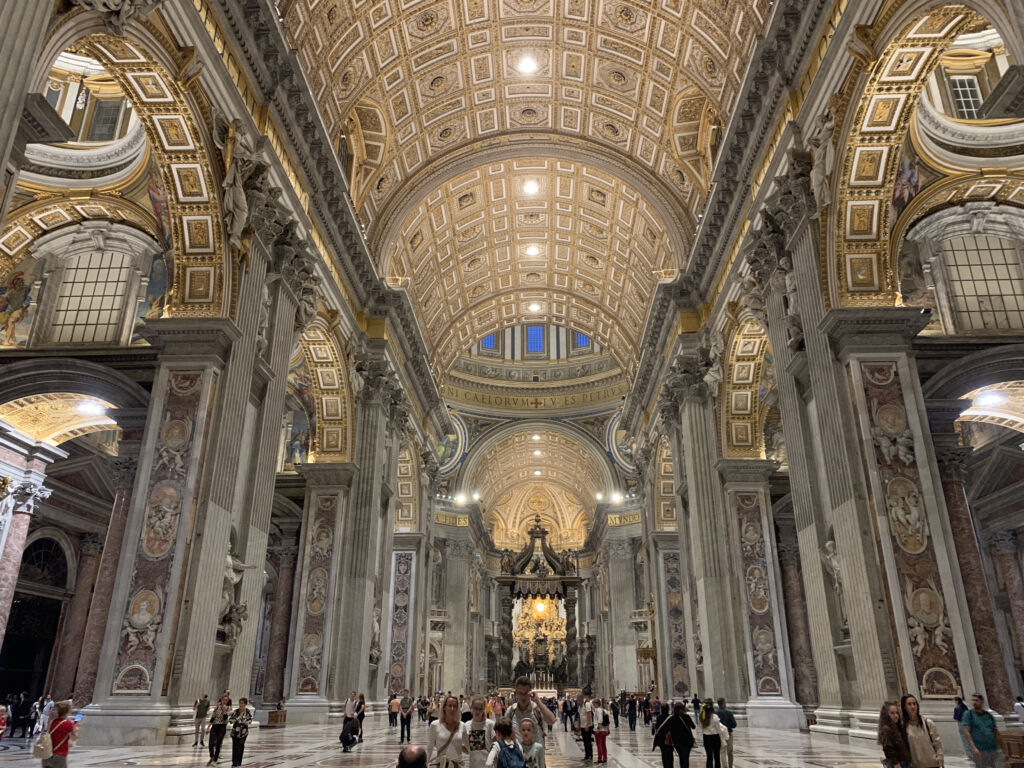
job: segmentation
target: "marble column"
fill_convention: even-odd
[[[11,517],[7,532],[0,564],[0,646],[2,646],[13,600],[31,519],[39,502],[49,497],[51,491],[42,484],[42,477],[36,477],[11,482],[6,491],[7,496],[4,500],[10,507]]]
[[[499,686],[510,686],[513,682],[512,672],[513,644],[512,640],[513,628],[512,622],[513,598],[507,591],[508,587],[501,587],[502,591],[500,602],[500,645],[499,668]]]
[[[564,603],[566,615],[566,648],[567,670],[567,685],[571,687],[579,686],[579,650],[577,634],[577,596],[575,587],[569,587],[565,596]]]
[[[18,154],[15,146],[22,120],[23,110],[34,71],[39,62],[39,53],[48,28],[47,22],[53,9],[53,3],[37,0],[6,0],[0,6],[0,48],[4,53],[0,66],[0,174],[0,221],[5,220],[19,165],[13,154]]]
[[[966,466],[972,449],[960,446],[959,435],[954,429],[954,422],[965,408],[969,406],[969,401],[928,401],[927,407],[932,428],[932,438],[940,471],[941,483],[961,577],[963,591],[978,652],[978,660],[988,705],[997,711],[1005,714],[1012,713],[1014,701],[1006,665],[995,622],[992,598],[988,586],[974,524],[965,489]]]
[[[364,353],[356,363],[356,372],[361,378],[361,386],[356,397],[355,417],[354,462],[359,468],[354,477],[345,515],[345,536],[338,542],[341,549],[339,580],[346,587],[339,592],[334,631],[338,652],[331,662],[334,669],[333,686],[329,694],[331,701],[340,704],[351,690],[366,691],[370,680],[369,662],[371,657],[374,610],[378,608],[387,574],[380,573],[385,516],[383,512],[385,475],[393,471],[388,466],[388,432],[393,410],[403,396],[398,381],[381,349],[375,346],[372,351]],[[390,528],[386,540],[387,555],[390,560]],[[387,523],[393,527],[393,521],[387,517]]]
[[[453,538],[448,538],[445,553],[445,607],[449,618],[444,630],[443,651],[443,689],[463,693],[471,690],[467,679],[470,673],[469,650],[469,584],[470,562],[475,550],[470,540]]]
[[[119,445],[119,455],[109,460],[115,487],[113,502],[83,635],[75,679],[73,698],[76,708],[84,707],[92,701],[98,666],[104,643],[104,638],[123,545],[124,534],[138,466],[138,443],[122,439]],[[142,412],[140,425],[131,425],[124,421],[119,422],[125,432],[138,429],[139,438],[146,415]],[[119,419],[124,419],[124,414],[119,411]]]
[[[777,462],[757,460],[722,460],[716,465],[724,481],[728,512],[726,518],[733,521],[733,541],[738,542],[738,560],[744,583],[746,657],[750,691],[746,712],[751,726],[799,730],[806,722],[802,711],[796,703],[777,556],[768,480],[778,468]]]
[[[727,533],[721,524],[726,518],[721,483],[714,465],[718,455],[714,401],[703,379],[708,370],[707,351],[698,347],[696,338],[690,335],[681,342],[682,353],[674,360],[664,386],[672,395],[677,406],[681,428],[686,444],[683,460],[688,498],[689,520],[688,541],[699,611],[700,640],[704,689],[735,702],[748,700],[742,634],[742,620],[738,615],[739,591],[733,579]],[[680,536],[681,548],[688,542]]]
[[[50,690],[55,700],[70,698],[80,657],[85,629],[92,595],[98,571],[102,549],[102,538],[93,534],[84,534],[80,540],[78,565],[75,582],[75,590],[68,605],[64,621],[58,661],[54,668],[54,675]]]
[[[640,690],[636,652],[636,633],[631,622],[634,601],[633,576],[635,553],[630,541],[626,539],[613,539],[605,543],[604,550],[608,573],[607,587],[609,595],[609,610],[610,660],[609,669],[613,690]]]
[[[807,606],[802,582],[799,546],[794,533],[792,539],[780,540],[777,547],[780,566],[783,596],[786,613],[788,634],[794,677],[796,701],[806,709],[818,706],[817,678],[812,648]]]
[[[284,544],[278,550],[279,562],[273,614],[271,620],[266,672],[263,697],[264,708],[272,708],[283,698],[285,666],[288,648],[289,630],[291,623],[295,566],[298,549],[294,544]]]
[[[999,530],[989,535],[989,541],[992,547],[992,560],[1007,593],[1017,650],[1017,658],[1024,658],[1024,578],[1022,578],[1019,559],[1018,536],[1015,530]]]
[[[333,629],[338,623],[338,595],[343,592],[342,557],[342,537],[351,535],[344,513],[355,468],[353,464],[325,463],[301,464],[298,469],[307,482],[301,529],[301,540],[297,563],[299,583],[294,614],[293,646],[288,650],[291,656],[285,688],[288,693],[289,722],[326,724],[329,712],[331,676],[336,673],[332,662],[340,641]]]

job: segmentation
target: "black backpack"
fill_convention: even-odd
[[[606,727],[610,724],[609,716],[607,710],[604,709],[602,719],[602,726]]]

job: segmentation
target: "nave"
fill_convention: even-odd
[[[366,719],[364,743],[357,746],[352,753],[342,755],[335,726],[304,726],[281,729],[254,728],[249,737],[243,765],[247,768],[394,768],[399,751],[398,728],[387,727],[384,712]],[[735,733],[734,768],[875,768],[878,764],[878,750],[861,742],[851,746],[813,739],[805,733],[782,732],[765,729],[749,729],[741,726]],[[147,768],[159,766],[197,767],[206,765],[206,750],[183,745],[145,747],[80,747],[72,751],[71,762],[78,768]],[[660,753],[651,749],[650,731],[640,726],[632,733],[624,723],[619,729],[612,728],[608,741],[609,765],[615,768],[661,768]],[[566,768],[582,764],[582,749],[558,721],[545,742],[548,768]],[[11,740],[0,741],[0,764],[6,768],[19,768],[38,765],[21,739]],[[953,744],[946,758],[946,768],[966,768],[969,764]],[[413,744],[424,744],[426,740],[426,723],[413,719]],[[706,754],[699,748],[691,753],[690,767],[703,768]]]

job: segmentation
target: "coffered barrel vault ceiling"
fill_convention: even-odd
[[[345,138],[352,163],[353,198],[368,229],[382,275],[403,278],[440,372],[480,336],[502,326],[530,321],[529,304],[543,305],[535,319],[570,325],[595,337],[630,370],[659,270],[682,268],[697,214],[703,206],[718,136],[728,120],[755,37],[765,28],[770,0],[470,0],[428,1],[294,0],[286,4],[285,27],[298,53],[330,135]],[[519,192],[527,167],[541,183],[541,192],[528,201]],[[543,257],[521,258],[526,239],[534,236],[543,243]],[[657,215],[643,189],[657,189]],[[552,149],[524,155],[524,143]]]
[[[552,322],[584,332],[609,349],[625,369],[631,369],[659,271],[679,269],[679,257],[669,246],[664,222],[636,190],[612,176],[580,163],[543,159],[520,159],[480,166],[434,189],[404,221],[380,271],[404,279],[439,371],[451,367],[461,353],[487,333],[524,322]],[[531,196],[523,191],[532,181],[539,188]]]

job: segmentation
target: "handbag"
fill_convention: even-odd
[[[452,759],[442,754],[448,748],[456,733],[451,731],[449,737],[441,747],[437,749],[437,759],[430,764],[439,768],[449,768],[452,766],[457,766],[461,767],[461,761]],[[462,724],[460,723],[457,729],[461,730]]]

